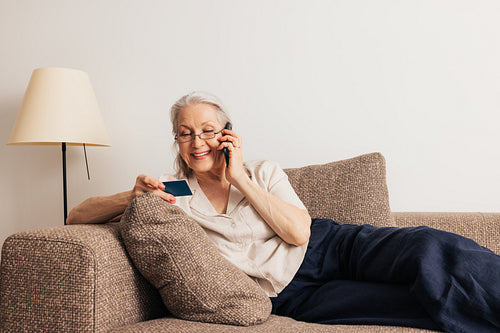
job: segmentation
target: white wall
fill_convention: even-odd
[[[33,68],[50,66],[71,67],[87,71],[93,83],[113,146],[109,148],[88,148],[92,180],[87,181],[82,147],[70,147],[68,152],[69,208],[90,196],[109,194],[130,189],[138,172],[156,176],[171,169],[172,159],[168,108],[180,96],[192,90],[206,90],[217,94],[231,110],[235,128],[244,138],[246,159],[275,159],[284,167],[295,167],[338,160],[374,151],[381,151],[387,159],[390,198],[393,211],[500,211],[500,135],[497,127],[500,122],[500,2],[494,0],[348,1],[232,0],[194,1],[136,1],[0,0],[0,243],[11,233],[31,228],[60,225],[63,221],[60,148],[52,146],[5,146]]]

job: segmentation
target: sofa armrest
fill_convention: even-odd
[[[114,328],[164,315],[166,311],[158,293],[135,269],[128,257],[120,237],[117,224],[104,225],[74,225],[43,229],[18,233],[9,237],[3,244],[0,277],[0,331],[101,332],[107,331]]]
[[[432,212],[428,213],[420,212],[392,212],[397,227],[409,227],[423,225],[459,234],[474,240],[481,245],[490,249],[500,255],[500,213],[436,213]]]

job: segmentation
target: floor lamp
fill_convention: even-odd
[[[63,175],[64,224],[66,224],[67,214],[66,149],[66,145],[110,146],[109,141],[88,74],[80,70],[65,68],[42,68],[34,70],[25,93],[21,106],[7,143],[9,145],[61,145],[62,153]]]

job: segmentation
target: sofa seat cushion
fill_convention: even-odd
[[[215,245],[195,220],[190,217],[180,208],[169,203],[150,193],[146,193],[134,199],[126,210],[120,222],[121,232],[126,248],[133,262],[143,276],[158,289],[168,310],[176,317],[196,321],[247,326],[259,323],[267,319],[271,311],[271,302],[262,289],[248,276],[221,256]]]
[[[320,165],[314,165],[292,169],[285,169],[291,184],[308,210],[312,218],[330,218],[341,224],[369,224],[377,226],[395,226],[391,213],[386,178],[386,166],[384,157],[379,153],[371,153],[348,159]]]
[[[250,327],[238,327],[225,325],[186,321],[170,317],[152,320],[139,323],[120,328],[111,332],[115,333],[168,332],[210,333],[236,333],[240,332],[265,333],[327,333],[331,332],[340,333],[349,333],[353,332],[360,333],[413,333],[434,332],[428,330],[404,327],[379,326],[367,325],[329,325],[310,323],[295,320],[291,318],[276,315],[272,315],[264,323]]]

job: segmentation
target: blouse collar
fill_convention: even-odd
[[[245,199],[244,195],[235,187],[231,185],[230,187],[228,203],[226,214],[219,214],[212,205],[201,188],[196,177],[193,173],[188,180],[189,185],[193,193],[191,200],[190,199],[189,204],[192,210],[196,210],[200,212],[205,215],[212,216],[223,216],[228,217],[232,215],[239,204],[239,203]],[[245,165],[244,166],[245,171],[250,175]]]

